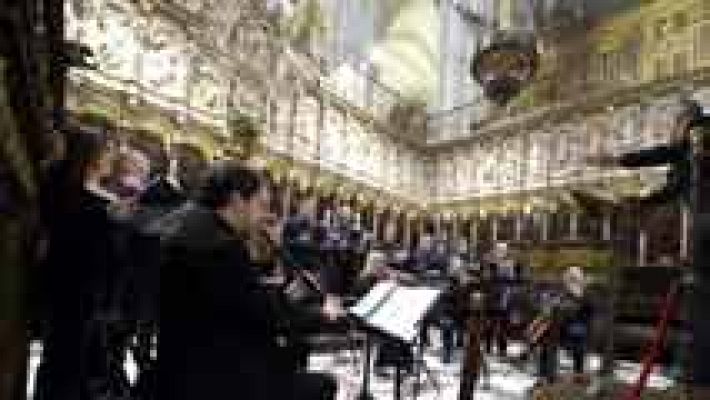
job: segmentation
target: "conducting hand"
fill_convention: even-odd
[[[619,165],[619,161],[617,157],[609,154],[600,154],[602,155],[590,156],[585,158],[586,162],[595,166],[604,167],[611,167]]]

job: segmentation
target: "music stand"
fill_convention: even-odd
[[[416,380],[413,393],[413,398],[416,400],[421,390],[421,368],[423,370],[439,395],[441,392],[441,386],[430,369],[427,365],[424,358],[424,350],[423,329],[417,341],[417,352],[414,360],[416,368],[415,372],[416,376]]]
[[[365,348],[365,355],[363,363],[363,372],[360,392],[356,399],[359,400],[374,400],[374,396],[370,393],[369,388],[369,382],[370,370],[372,355],[371,357],[372,349],[372,342],[370,333],[366,331]]]
[[[371,400],[372,396],[369,392],[369,378],[371,359],[371,334],[376,334],[406,346],[412,346],[419,335],[422,320],[441,295],[441,290],[436,288],[403,286],[394,281],[385,281],[377,284],[361,299],[347,311],[364,327],[367,335],[365,361],[361,391],[358,398]],[[395,399],[399,400],[401,396],[401,362],[398,362],[396,367],[395,392]]]

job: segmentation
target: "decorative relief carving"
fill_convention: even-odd
[[[209,60],[199,56],[192,58],[190,75],[189,76],[189,106],[212,113],[221,113],[225,111],[227,100],[227,92],[224,88],[229,86],[223,76],[220,76],[219,71],[213,66]]]

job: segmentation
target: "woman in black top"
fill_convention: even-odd
[[[109,140],[102,132],[78,131],[67,134],[67,157],[53,167],[49,181],[42,190],[44,218],[49,234],[49,247],[46,260],[45,291],[48,297],[48,336],[45,341],[44,362],[38,381],[38,394],[44,399],[86,399],[109,391],[110,371],[107,350],[107,336],[109,321],[119,319],[117,308],[119,291],[114,285],[124,266],[120,247],[121,225],[111,214],[118,209],[115,196],[102,188],[103,181],[110,175],[114,152]]]

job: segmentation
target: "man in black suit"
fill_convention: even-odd
[[[196,203],[187,210],[181,210],[177,227],[165,240],[165,254],[161,275],[160,337],[158,355],[158,393],[160,399],[173,400],[235,398],[252,400],[293,399],[328,399],[334,396],[335,384],[326,376],[295,372],[295,361],[288,342],[278,301],[260,284],[248,243],[269,215],[270,194],[264,180],[258,173],[236,164],[220,164],[210,170],[198,191]],[[277,241],[277,232],[271,236]]]

